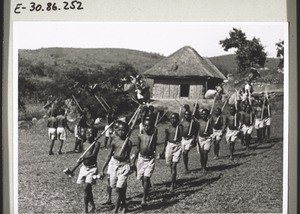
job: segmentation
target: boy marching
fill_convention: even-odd
[[[150,181],[150,177],[152,176],[154,170],[155,164],[155,154],[157,139],[157,129],[155,128],[155,124],[150,120],[145,120],[143,125],[144,127],[143,131],[138,137],[137,149],[133,160],[132,166],[134,166],[136,159],[138,159],[137,164],[137,178],[138,180],[142,180],[143,192],[143,196],[141,204],[145,206],[148,195],[149,189],[151,185]]]
[[[252,111],[252,109],[250,105],[247,105],[244,113],[241,118],[241,122],[243,135],[246,148],[246,150],[249,150],[249,146],[251,138],[251,135],[253,131],[254,126],[253,125],[255,120],[254,115]]]
[[[219,158],[220,142],[222,138],[223,134],[223,128],[224,124],[222,115],[222,111],[221,108],[216,108],[215,113],[214,117],[213,115],[212,118],[213,129],[213,133],[211,136],[213,142],[214,148],[214,159],[215,159]]]
[[[206,108],[202,110],[200,114],[201,115],[201,119],[199,121],[198,141],[197,148],[198,148],[198,152],[200,155],[200,162],[202,169],[203,172],[206,172],[207,170],[208,153],[209,153],[211,146],[211,144],[212,140],[211,135],[213,132],[213,125],[212,121],[209,117],[209,112]]]
[[[103,178],[105,169],[110,161],[110,173],[109,171],[110,179],[110,187],[116,189],[117,199],[115,205],[115,213],[117,213],[119,209],[121,202],[125,212],[128,211],[126,203],[126,195],[127,179],[130,173],[131,168],[130,163],[130,154],[132,146],[132,142],[127,138],[127,134],[129,130],[127,123],[120,121],[114,137],[112,140],[111,150],[110,151],[103,166],[101,173],[101,177]]]
[[[179,114],[177,113],[172,113],[170,120],[171,125],[169,126],[165,129],[165,142],[163,152],[165,155],[166,165],[170,166],[171,172],[171,182],[170,191],[173,191],[176,187],[177,166],[178,162],[179,162],[182,150],[181,147],[181,142],[182,138],[183,128],[181,124],[179,124]]]
[[[95,184],[96,180],[93,176],[97,174],[98,170],[97,163],[97,158],[100,146],[100,145],[99,141],[94,143],[96,135],[96,130],[90,127],[86,129],[86,138],[88,143],[91,144],[95,143],[81,159],[79,159],[79,162],[83,162],[83,164],[81,168],[80,169],[77,181],[77,184],[81,184],[86,183],[84,190],[84,195],[85,213],[92,212],[96,211],[95,210],[95,206],[93,198],[92,188],[92,184]],[[88,208],[89,204],[91,205],[91,209],[89,211]]]
[[[230,158],[232,160],[233,160],[233,156],[235,144],[235,140],[237,139],[239,133],[240,123],[239,115],[237,113],[236,107],[234,106],[230,106],[230,115],[225,117],[225,126],[223,131],[224,133],[226,128],[226,134],[225,136],[227,144],[229,144]]]
[[[182,141],[181,139],[182,150],[183,160],[185,168],[185,173],[189,173],[188,164],[188,154],[190,150],[196,141],[197,133],[198,128],[196,123],[193,118],[192,120],[192,115],[191,111],[187,110],[184,113],[184,117],[181,123],[182,127]]]

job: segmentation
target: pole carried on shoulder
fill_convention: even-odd
[[[206,124],[205,131],[204,133],[207,133],[209,124],[210,122],[210,118],[213,112],[213,110],[215,103],[216,97],[215,95],[212,106],[210,110],[210,112],[208,116],[208,120]]]
[[[140,108],[138,108],[136,115],[128,132],[126,138],[123,143],[123,144],[119,152],[119,156],[121,156],[124,151],[124,150],[128,143],[132,132],[135,124],[137,120],[138,116],[140,112]]]
[[[107,113],[108,111],[108,110],[98,97],[96,94],[94,96],[103,108]]]
[[[71,95],[75,103],[80,110],[82,113],[83,111],[83,110],[79,103],[73,94]]]
[[[191,135],[192,127],[194,122],[194,118],[193,118],[195,115],[198,103],[198,99],[197,99],[194,105],[194,109],[193,110],[191,123],[189,128],[188,135],[189,137]]]
[[[152,148],[152,143],[154,136],[156,133],[156,129],[159,119],[158,121],[159,117],[159,114],[161,113],[157,112],[157,116],[155,121],[154,126],[153,134],[151,136],[150,141],[148,145],[148,149],[151,150]]]
[[[179,129],[179,122],[178,122],[178,125],[176,126],[175,135],[174,135],[174,139],[173,139],[175,141],[177,140],[178,130]],[[179,113],[178,114],[179,114],[179,119],[181,114],[181,107],[179,108]],[[180,121],[180,120],[179,121]]]
[[[71,170],[68,168],[67,168],[64,170],[63,171],[65,174],[70,176],[71,178],[74,174],[74,171],[80,166],[83,161],[82,159],[86,154],[95,144],[99,138],[105,134],[105,132],[115,123],[113,122],[102,132],[101,133],[94,141],[83,153],[77,160],[77,165]]]

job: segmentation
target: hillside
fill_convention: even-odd
[[[43,64],[46,66],[52,66],[71,67],[71,68],[75,67],[84,70],[92,69],[93,70],[101,70],[110,67],[119,63],[119,62],[123,62],[131,64],[136,69],[141,73],[150,68],[164,57],[156,53],[149,53],[141,51],[127,49],[107,48],[88,49],[74,48],[41,48],[43,49],[31,50],[19,50],[19,58],[25,61],[29,62],[33,65],[39,64]]]
[[[213,62],[211,63],[215,64],[217,68],[226,75],[229,73],[236,74],[237,72],[238,67],[236,62],[235,59],[235,55],[233,54],[229,54],[231,55],[225,55],[208,58]],[[265,67],[270,69],[271,70],[277,69],[278,63],[279,63],[279,59],[275,58],[267,58],[265,65]]]
[[[120,62],[130,63],[136,69],[142,73],[166,57],[156,53],[150,53],[136,50],[113,48],[98,48],[92,49],[70,48],[42,48],[35,50],[19,50],[19,55],[20,59],[28,61],[34,65],[42,63],[46,66],[65,66],[75,67],[83,69],[103,69],[117,64]],[[229,73],[235,74],[237,71],[237,65],[235,59],[235,54],[225,55],[208,58],[226,75]],[[267,58],[266,65],[264,66],[271,70],[275,69],[280,61],[275,58]]]

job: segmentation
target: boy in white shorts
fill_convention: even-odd
[[[171,171],[171,182],[170,191],[173,191],[176,187],[177,166],[178,163],[180,159],[182,150],[181,148],[181,144],[183,128],[181,124],[179,124],[179,114],[177,113],[172,113],[172,114],[170,119],[171,125],[166,128],[165,131],[165,141],[163,153],[165,153],[165,157],[166,163],[170,167]]]
[[[270,107],[268,99],[265,100],[264,114],[263,112],[264,116],[264,122],[265,126],[263,130],[263,139],[264,137],[267,141],[270,137],[270,133],[271,117],[271,107]]]
[[[67,123],[67,120],[65,115],[65,111],[64,109],[60,109],[59,111],[59,115],[56,117],[57,121],[57,137],[58,139],[61,143],[59,149],[58,154],[62,154],[62,150],[63,144],[67,137],[65,128],[67,128],[72,134],[73,132],[74,131],[70,129]]]
[[[224,124],[223,121],[222,112],[220,108],[216,108],[215,113],[216,114],[212,117],[213,129],[213,133],[211,136],[213,142],[214,148],[214,159],[216,159],[219,157],[220,143],[221,140],[223,135],[223,128]]]
[[[246,146],[246,150],[249,150],[249,146],[251,138],[251,135],[253,131],[255,118],[250,105],[247,105],[246,108],[245,113],[242,115],[241,120],[242,130],[244,138],[245,146]]]
[[[181,124],[183,128],[182,138],[181,142],[182,148],[182,152],[183,160],[185,168],[185,172],[186,174],[189,173],[188,164],[188,154],[190,150],[193,146],[196,141],[198,128],[196,121],[192,120],[192,114],[190,110],[186,110],[184,113],[184,117],[182,120]]]
[[[56,138],[57,140],[57,135],[56,131],[57,125],[56,115],[55,111],[53,111],[49,114],[51,115],[48,119],[47,124],[48,130],[48,134],[49,138],[51,141],[49,153],[49,155],[53,155],[54,154],[53,152],[53,148]]]
[[[144,128],[142,133],[138,135],[137,149],[133,160],[132,166],[134,166],[136,161],[136,159],[138,159],[137,164],[137,179],[142,181],[143,191],[143,196],[141,204],[145,206],[151,184],[150,179],[153,173],[155,166],[155,154],[157,139],[157,131],[152,120],[145,120],[143,124]]]
[[[132,142],[128,139],[126,146],[122,147],[124,142],[127,137],[127,134],[129,130],[127,123],[119,121],[118,128],[115,133],[115,136],[112,141],[111,149],[107,157],[102,169],[101,174],[101,178],[103,178],[105,169],[109,162],[111,161],[111,169],[109,173],[110,177],[110,187],[116,189],[117,199],[115,205],[115,213],[117,213],[122,202],[122,204],[125,212],[128,211],[126,203],[126,195],[127,179],[130,173],[131,168],[130,163],[130,153],[132,146]],[[124,148],[124,150],[120,149]]]
[[[235,141],[238,137],[238,135],[240,131],[240,119],[238,114],[237,113],[235,106],[231,106],[230,109],[230,115],[225,118],[225,124],[224,131],[226,127],[227,128],[226,131],[226,136],[225,134],[226,141],[229,145],[230,155],[230,159],[233,160],[233,155],[235,148],[234,150],[235,145]]]
[[[201,114],[201,118],[199,121],[198,141],[197,148],[198,152],[200,155],[200,162],[202,169],[203,172],[206,172],[207,170],[208,153],[209,153],[211,146],[212,140],[211,135],[213,132],[213,125],[212,121],[209,117],[209,113],[208,109],[205,108],[201,110],[200,116]]]
[[[265,126],[265,124],[263,118],[263,103],[261,99],[258,100],[258,105],[254,108],[255,120],[255,125],[254,125],[257,132],[257,143],[260,144],[262,143],[263,134],[263,130]]]
[[[84,198],[85,210],[84,210],[86,213],[95,211],[95,206],[93,198],[92,188],[92,184],[95,184],[96,180],[92,177],[98,173],[97,160],[98,153],[100,148],[100,144],[101,143],[97,142],[90,148],[90,150],[78,161],[83,163],[82,167],[80,169],[79,176],[78,174],[77,184],[84,184],[85,182],[84,194]],[[94,142],[96,134],[96,130],[93,128],[88,127],[86,131],[86,138],[88,143],[91,144]],[[89,203],[91,205],[91,209],[89,211],[88,208]]]

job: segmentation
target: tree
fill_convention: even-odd
[[[277,52],[277,57],[281,59],[280,60],[278,66],[279,69],[283,69],[284,65],[284,41],[279,41],[279,42],[275,44]]]
[[[233,30],[229,32],[229,38],[224,39],[219,42],[222,47],[223,47],[225,51],[227,51],[232,48],[235,48],[236,60],[238,65],[239,71],[244,71],[250,68],[251,67],[255,67],[259,66],[262,67],[265,65],[266,59],[267,54],[265,53],[264,46],[260,43],[260,39],[253,37],[252,40],[247,40],[245,33],[240,30],[233,28]]]

